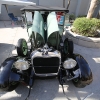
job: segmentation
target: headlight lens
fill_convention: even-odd
[[[23,59],[18,59],[20,60],[17,60],[14,64],[15,67],[20,70],[26,70],[30,67],[29,66],[28,62]]]
[[[71,59],[66,59],[68,60],[64,61],[63,66],[65,69],[71,69],[75,67],[77,63],[75,60],[70,58]]]

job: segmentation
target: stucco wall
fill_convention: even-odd
[[[91,0],[72,0],[71,1],[69,8],[69,13],[72,14],[72,13],[76,15],[76,11],[77,13],[79,15],[86,15],[89,7],[89,3],[91,3],[89,1]],[[63,0],[39,0],[39,4],[40,5],[50,6],[54,6],[63,7]],[[20,16],[21,15],[20,8],[23,8],[19,6],[8,6],[8,10],[10,14],[11,12],[14,13],[15,16]],[[9,19],[5,6],[2,5],[1,9],[0,20],[9,20]],[[65,0],[65,7],[67,7],[68,1],[69,0]],[[28,0],[36,3],[38,2],[38,0]],[[79,6],[78,3],[78,2],[80,1],[81,2]],[[77,6],[79,8],[78,13],[77,10]]]
[[[63,7],[63,0],[52,0],[54,1],[50,0],[39,0],[39,4],[41,5],[50,6],[54,6]],[[71,0],[71,2],[69,8],[70,13],[75,13],[77,5],[77,1],[79,0]],[[65,7],[67,7],[68,1],[69,0],[65,0]]]
[[[22,6],[17,6],[7,5],[8,12],[10,13],[14,13],[15,16],[21,16],[21,12],[20,9],[24,7]],[[8,16],[8,14],[4,5],[2,5],[1,8],[0,20],[10,20]],[[36,3],[37,0],[30,0],[28,1],[32,1]]]
[[[78,13],[80,15],[87,15],[88,7],[89,9],[90,0],[81,0],[80,8],[78,9],[80,9]]]
[[[69,13],[71,13],[75,14],[76,13],[77,3],[78,5],[78,0],[71,0],[69,8]],[[66,0],[65,6],[67,7],[68,3],[68,0]]]
[[[0,14],[1,12],[1,3],[0,5]]]
[[[39,0],[39,4],[41,5],[50,6],[54,6],[63,7],[63,3],[62,0]]]
[[[20,16],[21,15],[21,11],[19,10],[24,6],[9,6],[11,5],[7,6],[8,12],[7,14],[7,11],[4,5],[2,5],[1,9],[0,20],[9,20],[8,13],[12,13],[16,16]]]
[[[77,6],[81,6],[79,7],[79,11],[78,14],[81,15],[86,15],[87,9],[89,8],[88,4],[89,6],[89,0],[71,0],[69,8],[69,13],[71,13],[75,14],[77,9]],[[52,0],[54,1],[50,0],[39,0],[39,4],[41,5],[50,6],[54,6],[63,7],[63,0]],[[65,7],[67,7],[68,1],[69,0],[65,0]],[[80,5],[78,5],[78,2],[81,1]]]

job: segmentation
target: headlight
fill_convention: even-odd
[[[18,59],[20,60],[17,60],[14,64],[15,67],[21,71],[22,70],[26,70],[30,67],[29,66],[28,62],[23,59]]]
[[[66,59],[68,60],[64,61],[63,66],[65,69],[71,69],[75,67],[77,63],[75,60],[70,58],[71,59]]]

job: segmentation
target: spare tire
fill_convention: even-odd
[[[27,56],[28,52],[28,48],[27,43],[25,39],[19,39],[17,45],[17,52],[18,56],[25,56],[23,57]]]

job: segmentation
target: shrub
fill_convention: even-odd
[[[72,15],[69,15],[69,22],[72,23],[73,23],[75,19],[75,15],[74,14],[70,14]]]
[[[86,17],[88,15],[79,15],[78,18],[82,17]]]
[[[97,34],[97,29],[100,29],[100,20],[95,18],[88,19],[84,17],[80,17],[82,18],[78,18],[74,21],[72,31],[76,32],[76,33],[81,35],[93,37],[97,36],[98,32]]]
[[[72,14],[70,16],[69,14],[69,19],[74,20],[75,20],[75,16],[76,15]]]

